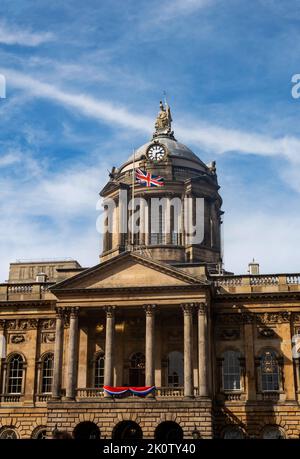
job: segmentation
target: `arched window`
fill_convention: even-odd
[[[241,374],[240,357],[240,353],[237,351],[229,350],[224,352],[223,357],[223,390],[241,390]]]
[[[270,350],[266,350],[261,354],[260,359],[261,381],[261,387],[262,391],[279,391],[279,367],[277,357],[275,351]]]
[[[33,439],[37,439],[42,440],[47,438],[47,430],[46,426],[39,426],[33,430],[31,437]]]
[[[4,427],[0,432],[0,439],[17,439],[18,437],[17,433],[14,427]]]
[[[266,426],[265,426],[262,432],[262,438],[265,439],[285,439],[285,434],[282,428],[276,425],[268,425]]]
[[[88,421],[83,421],[76,426],[73,432],[73,437],[77,440],[99,440],[100,438],[100,430],[98,426],[94,422]]]
[[[23,385],[24,365],[23,357],[19,354],[15,354],[10,357],[8,361],[7,374],[7,394],[21,394],[23,389]]]
[[[178,387],[183,386],[183,376],[184,372],[183,367],[183,354],[177,351],[173,351],[169,353],[168,358],[167,364],[168,376],[168,386],[174,387]]]
[[[52,391],[53,376],[54,362],[54,355],[51,353],[47,353],[44,357],[42,361],[42,369],[41,392],[44,393],[51,393]]]
[[[241,428],[238,426],[230,425],[232,426],[227,426],[224,430],[222,435],[224,439],[244,439],[244,434]]]
[[[94,364],[94,386],[95,388],[99,388],[103,387],[104,383],[104,371],[105,357],[103,352],[99,352],[101,353],[96,354]]]
[[[143,437],[143,433],[141,428],[136,422],[127,420],[129,421],[122,421],[120,422],[114,427],[112,435],[112,439],[115,440],[141,440]]]
[[[137,352],[132,355],[130,359],[129,378],[129,385],[131,386],[135,386],[137,387],[146,385],[145,384],[145,356],[142,352]]]

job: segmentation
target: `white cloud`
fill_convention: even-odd
[[[11,165],[15,163],[20,161],[21,157],[19,153],[20,152],[7,152],[9,153],[2,155],[4,156],[0,156],[0,168],[6,167]]]
[[[162,23],[162,24],[183,16],[188,15],[195,13],[200,10],[207,8],[214,4],[217,0],[174,0],[171,2],[167,0],[162,2],[160,1],[157,5],[155,9],[155,14],[151,15],[148,21],[148,25],[155,23],[157,24]]]
[[[19,45],[24,46],[35,47],[46,42],[52,41],[54,38],[53,34],[49,32],[35,33],[29,30],[17,28],[15,26],[9,25],[3,22],[0,22],[0,43],[8,45]]]
[[[292,136],[287,136],[276,138],[270,136],[230,129],[226,129],[217,125],[209,125],[202,122],[195,122],[188,127],[184,127],[184,122],[179,123],[179,127],[175,129],[176,135],[184,141],[195,144],[199,144],[202,148],[220,154],[233,151],[238,154],[243,153],[267,156],[281,156],[294,163],[300,163],[300,139]],[[23,74],[6,69],[1,69],[2,73],[6,76],[9,85],[29,91],[33,96],[52,100],[68,108],[74,108],[83,115],[111,124],[117,124],[123,127],[150,133],[154,120],[139,114],[131,113],[127,108],[91,97],[84,94],[76,94],[65,91],[53,85],[39,81]]]
[[[78,259],[84,265],[97,264],[100,251],[100,235],[96,230],[96,220],[99,214],[96,207],[98,193],[106,178],[101,172],[105,166],[104,161],[89,166],[83,163],[78,163],[67,171],[48,172],[42,159],[38,162],[27,152],[16,152],[13,176],[0,176],[1,199],[0,204],[0,251],[1,255],[0,274],[0,282],[7,278],[8,268],[9,263],[17,259],[22,259],[70,257]],[[11,160],[15,157],[11,153]],[[17,185],[21,192],[17,192]]]
[[[122,126],[149,132],[154,121],[142,116],[130,113],[126,108],[111,104],[113,103],[98,100],[83,94],[74,94],[60,89],[52,85],[38,81],[21,73],[16,72],[6,69],[1,70],[7,80],[7,84],[15,87],[25,89],[30,92],[33,96],[49,99],[57,102],[69,108],[76,108],[82,114],[103,121],[111,123],[116,123]]]
[[[248,264],[253,258],[261,264],[261,273],[287,272],[291,273],[300,271],[300,254],[299,237],[300,217],[285,213],[283,209],[279,209],[276,215],[269,212],[261,213],[260,211],[243,213],[242,212],[225,214],[224,230],[225,242],[225,269],[234,271],[237,274],[242,273],[246,274]]]
[[[58,172],[49,176],[44,168],[30,155],[11,150],[2,157],[2,164],[25,164],[26,169],[22,175],[28,179],[28,183],[22,183],[22,202],[16,192],[15,182],[6,178],[4,190],[3,209],[0,202],[1,221],[0,226],[0,249],[2,260],[0,271],[1,279],[7,277],[7,264],[15,258],[63,257],[68,256],[77,258],[84,264],[96,263],[100,248],[98,244],[99,237],[93,224],[73,225],[75,219],[89,221],[94,210],[98,192],[106,177],[102,172],[106,167],[102,160],[92,165],[78,164],[68,171]],[[253,257],[263,261],[262,270],[266,272],[274,272],[274,266],[280,266],[280,271],[297,271],[300,254],[297,241],[300,222],[297,216],[285,215],[278,211],[278,215],[252,213],[244,216],[239,213],[227,215],[225,219],[225,252],[226,268],[240,272]],[[300,192],[298,178],[300,174],[296,166],[299,161],[300,139],[288,136],[279,138],[242,131],[226,129],[216,125],[208,125],[201,122],[188,123],[179,122],[175,132],[179,139],[219,154],[225,154],[233,151],[237,154],[253,154],[267,156],[280,156],[286,160],[282,169],[287,174],[282,177]],[[32,96],[49,99],[67,108],[73,108],[80,114],[113,125],[117,124],[133,132],[137,129],[145,133],[151,131],[153,119],[133,113],[126,108],[82,94],[75,94],[17,72],[2,70],[7,76],[8,84],[21,89]],[[47,216],[60,230],[41,230],[37,221],[40,216]],[[34,176],[36,180],[29,180]]]
[[[199,122],[191,128],[178,127],[175,132],[184,139],[189,140],[189,142],[197,143],[203,148],[214,152],[218,154],[223,154],[227,152],[231,152],[261,155],[264,156],[281,156],[294,163],[300,163],[300,139],[292,136],[286,136],[278,138],[274,138],[270,136],[219,127],[220,126],[209,125]]]

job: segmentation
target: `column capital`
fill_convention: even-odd
[[[55,308],[56,314],[56,318],[62,319],[64,315],[64,311],[66,311],[61,307],[57,307]]]
[[[208,309],[207,303],[203,302],[199,302],[201,303],[196,303],[195,305],[197,309],[198,313],[198,315],[203,315],[207,313],[207,309]]]
[[[105,306],[104,309],[105,313],[106,311],[106,316],[107,318],[111,318],[114,317],[116,307],[114,306]]]
[[[4,330],[5,329],[6,321],[5,319],[1,319],[0,322],[0,330]]]
[[[69,310],[70,314],[70,318],[77,318],[79,313],[80,308],[78,307],[71,307]]]
[[[146,316],[151,316],[155,313],[156,305],[154,304],[148,304],[143,306],[144,310],[145,310]]]
[[[194,310],[194,305],[195,307],[194,303],[184,303],[186,304],[181,304],[181,307],[183,311],[184,315],[192,315]]]

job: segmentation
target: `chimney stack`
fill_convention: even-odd
[[[248,264],[248,273],[251,275],[259,275],[259,263],[255,262],[254,258],[253,257],[253,261]]]

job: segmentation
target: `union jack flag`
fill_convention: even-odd
[[[163,177],[159,176],[152,175],[151,173],[144,171],[140,169],[136,169],[136,180],[141,184],[146,186],[147,187],[157,187],[164,186],[164,181]]]

